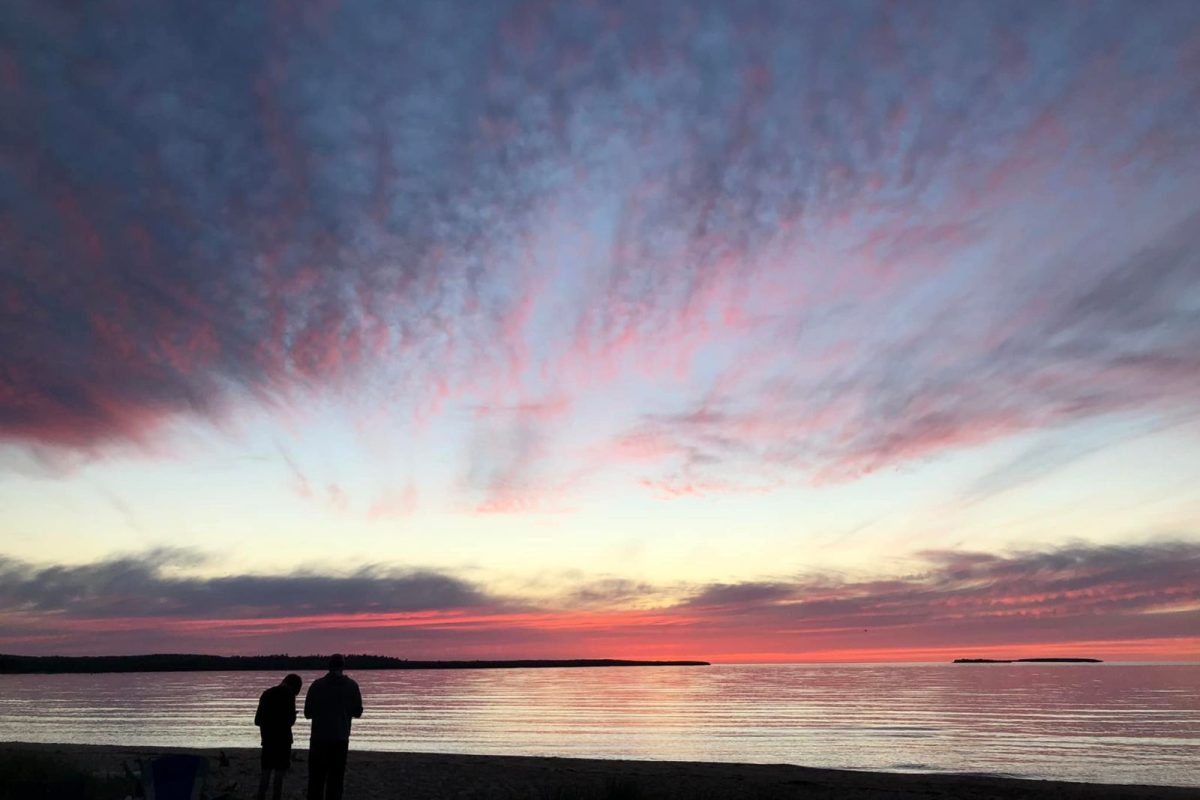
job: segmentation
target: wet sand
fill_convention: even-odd
[[[958,774],[905,774],[816,769],[787,765],[770,765],[369,752],[354,750],[352,741],[346,780],[346,800],[440,800],[444,798],[533,798],[537,800],[646,800],[653,798],[708,800],[719,798],[845,798],[849,800],[889,798],[1046,799],[1120,798],[1124,800],[1200,798],[1200,788],[1152,787],[1025,780]],[[136,769],[138,762],[162,753],[189,752],[209,757],[208,798],[234,800],[254,798],[258,782],[258,750],[226,748],[227,766],[220,765],[220,751],[171,748],[0,743],[0,758],[53,758],[108,779],[106,786],[124,788],[124,765]],[[304,798],[307,751],[299,748],[283,794],[289,800]]]

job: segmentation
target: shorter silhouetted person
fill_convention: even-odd
[[[361,694],[357,683],[343,674],[344,658],[340,655],[333,655],[330,660],[328,673],[311,684],[304,704],[304,716],[312,721],[310,740],[308,800],[341,800],[352,719],[361,717],[363,711]]]
[[[295,674],[288,674],[279,684],[268,689],[261,694],[254,722],[260,729],[262,747],[261,754],[261,775],[257,800],[265,800],[268,786],[274,776],[273,800],[281,800],[283,780],[291,762],[292,728],[297,716],[295,699],[298,695],[302,684],[301,678]]]

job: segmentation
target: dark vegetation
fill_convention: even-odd
[[[955,658],[954,663],[959,664],[1024,664],[1028,663],[1037,664],[1094,664],[1105,663],[1097,658]]]
[[[35,673],[182,672],[202,671],[303,670],[324,670],[328,664],[328,656],[317,655],[303,656],[277,655],[249,656],[226,656],[183,654],[166,654],[119,656],[26,656],[0,654],[0,674]],[[347,669],[360,670],[545,668],[558,667],[680,666],[709,666],[705,661],[646,661],[607,659],[432,661],[417,661],[370,655],[347,655]]]
[[[96,776],[85,771],[70,761],[51,754],[20,752],[0,752],[0,800],[105,800],[125,796],[133,785],[122,776]]]

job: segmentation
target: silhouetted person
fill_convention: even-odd
[[[361,717],[363,711],[361,694],[357,683],[343,674],[344,658],[340,655],[333,655],[330,660],[328,673],[311,684],[304,704],[304,716],[312,720],[309,763],[308,800],[342,800],[343,784],[352,719]]]
[[[292,727],[296,719],[296,700],[302,684],[301,678],[295,674],[288,674],[279,684],[268,689],[262,693],[255,716],[255,723],[260,729],[262,747],[261,754],[261,775],[257,800],[265,800],[267,789],[273,774],[274,778],[273,799],[280,800],[282,793],[282,783],[291,761]],[[223,764],[227,762],[222,751]]]

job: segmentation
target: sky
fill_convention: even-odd
[[[952,657],[1086,656],[1122,660],[1200,660],[1200,3],[1189,2],[358,2],[74,4],[16,0],[0,8],[0,652],[35,654],[369,652],[412,658],[697,658],[721,662],[941,660]]]

